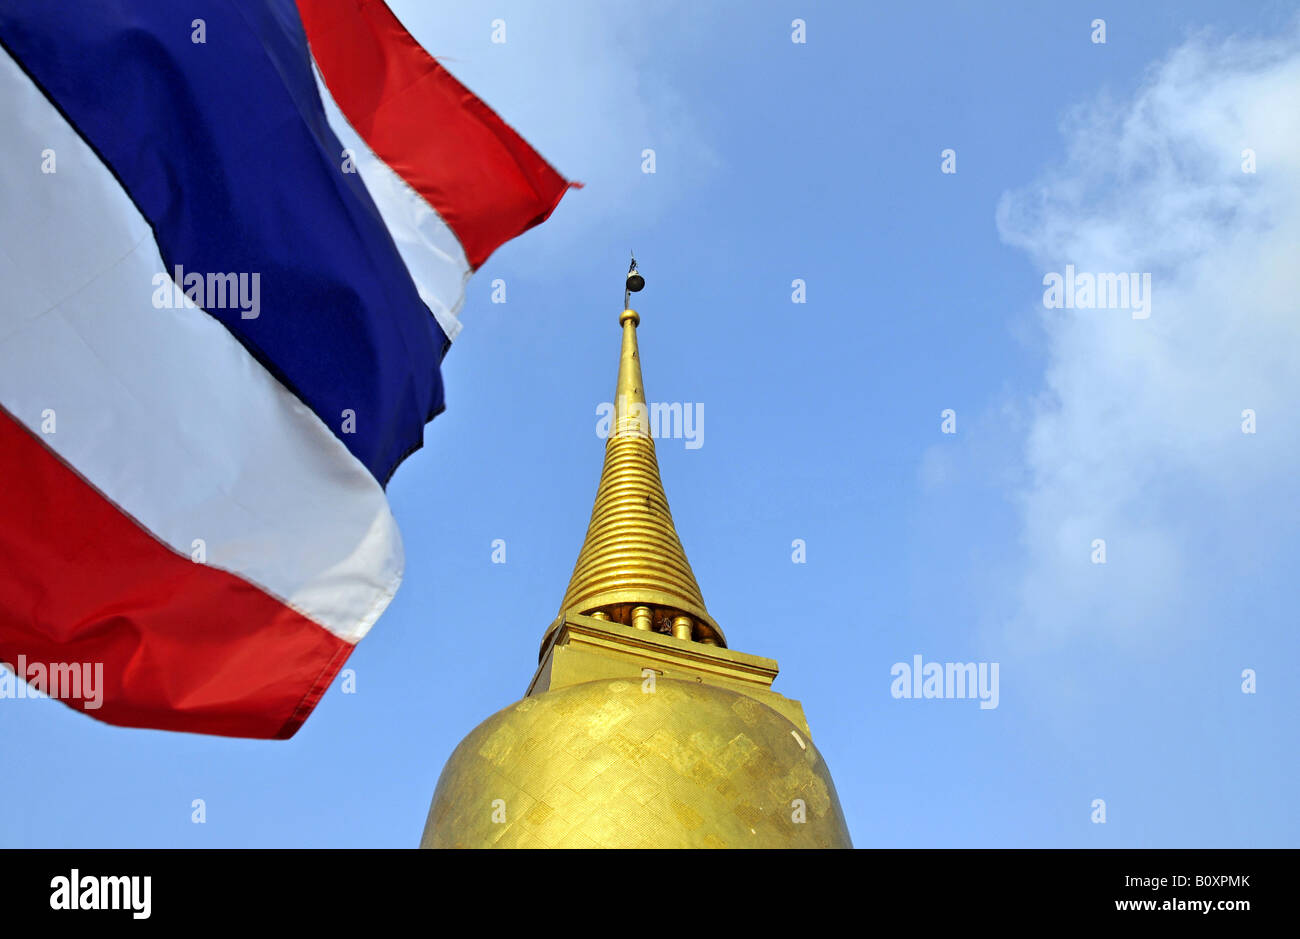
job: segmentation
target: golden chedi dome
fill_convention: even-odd
[[[523,699],[483,722],[457,747],[443,772],[434,795],[423,847],[792,847],[817,848],[848,846],[849,839],[829,771],[805,732],[776,711],[739,692],[692,681],[657,679],[654,692],[644,692],[641,680],[606,679],[581,683]]]
[[[486,719],[459,744],[444,767],[433,796],[421,847],[852,847],[828,767],[814,745],[800,704],[771,690],[777,662],[730,648],[707,608],[672,521],[650,433],[636,337],[639,315],[625,307],[615,408],[591,522],[558,615],[544,633],[539,666],[523,699]],[[633,263],[628,275],[628,294],[645,285]]]

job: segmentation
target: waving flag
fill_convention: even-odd
[[[497,246],[547,218],[570,184],[424,51],[380,0],[106,0],[85,4],[0,0],[0,571],[0,657],[35,687],[109,723],[237,736],[288,737],[296,731],[398,588],[402,546],[382,488],[397,465],[422,444],[423,425],[444,408],[440,363],[455,335],[466,280]],[[70,688],[78,665],[102,673],[102,688]]]

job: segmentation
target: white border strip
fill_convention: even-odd
[[[347,120],[331,95],[313,58],[312,67],[326,116],[331,128],[351,157],[351,165],[355,167],[374,201],[423,300],[450,341],[454,342],[462,327],[459,315],[464,300],[466,285],[472,272],[460,242],[452,230],[424,198],[375,154]],[[341,171],[347,158],[340,153],[339,162]]]

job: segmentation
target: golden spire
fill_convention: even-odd
[[[636,330],[640,320],[636,311],[626,307],[618,319],[623,331],[613,419],[606,446],[605,459],[589,527],[559,612],[587,614],[712,645],[726,646],[725,637],[708,612],[675,528],[659,473],[640,368]],[[633,261],[627,277],[625,301],[645,284]]]
[[[775,660],[730,649],[707,610],[675,529],[659,475],[637,347],[638,315],[627,302],[645,283],[632,263],[620,321],[622,344],[615,408],[590,524],[560,611],[543,640],[542,655],[523,698],[486,719],[462,741],[442,768],[420,845],[431,848],[517,847],[697,848],[853,847],[826,760],[815,745],[801,704],[771,689],[779,670]]]

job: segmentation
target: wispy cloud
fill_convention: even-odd
[[[1061,126],[1068,145],[1064,163],[1022,189],[1004,194],[996,216],[1003,241],[1024,250],[1042,271],[1151,272],[1153,293],[1149,320],[1115,309],[1037,309],[1046,338],[1047,368],[1024,445],[1025,483],[1020,491],[1025,562],[1017,587],[1016,635],[1050,645],[1086,632],[1116,642],[1147,644],[1179,634],[1238,577],[1292,577],[1300,500],[1300,254],[1300,30],[1280,38],[1261,40],[1195,38],[1155,65],[1131,101],[1097,100],[1070,113]],[[1106,565],[1092,564],[1093,539],[1106,541]],[[1242,433],[1243,410],[1256,412],[1257,434]],[[1256,173],[1242,172],[1246,149],[1254,152]]]
[[[546,239],[529,239],[528,250],[514,254],[516,261],[535,267],[572,256],[575,246],[594,232],[633,219],[638,226],[652,221],[705,184],[719,168],[719,159],[692,104],[698,96],[662,52],[661,36],[672,36],[680,47],[690,33],[706,35],[718,14],[677,2],[628,7],[590,1],[566,7],[563,16],[547,5],[520,0],[506,0],[492,7],[428,3],[423,0],[394,0],[391,6],[414,36],[466,85],[494,108],[567,177],[585,182],[587,191],[571,194],[547,226]],[[656,150],[656,174],[640,172],[643,150]]]

